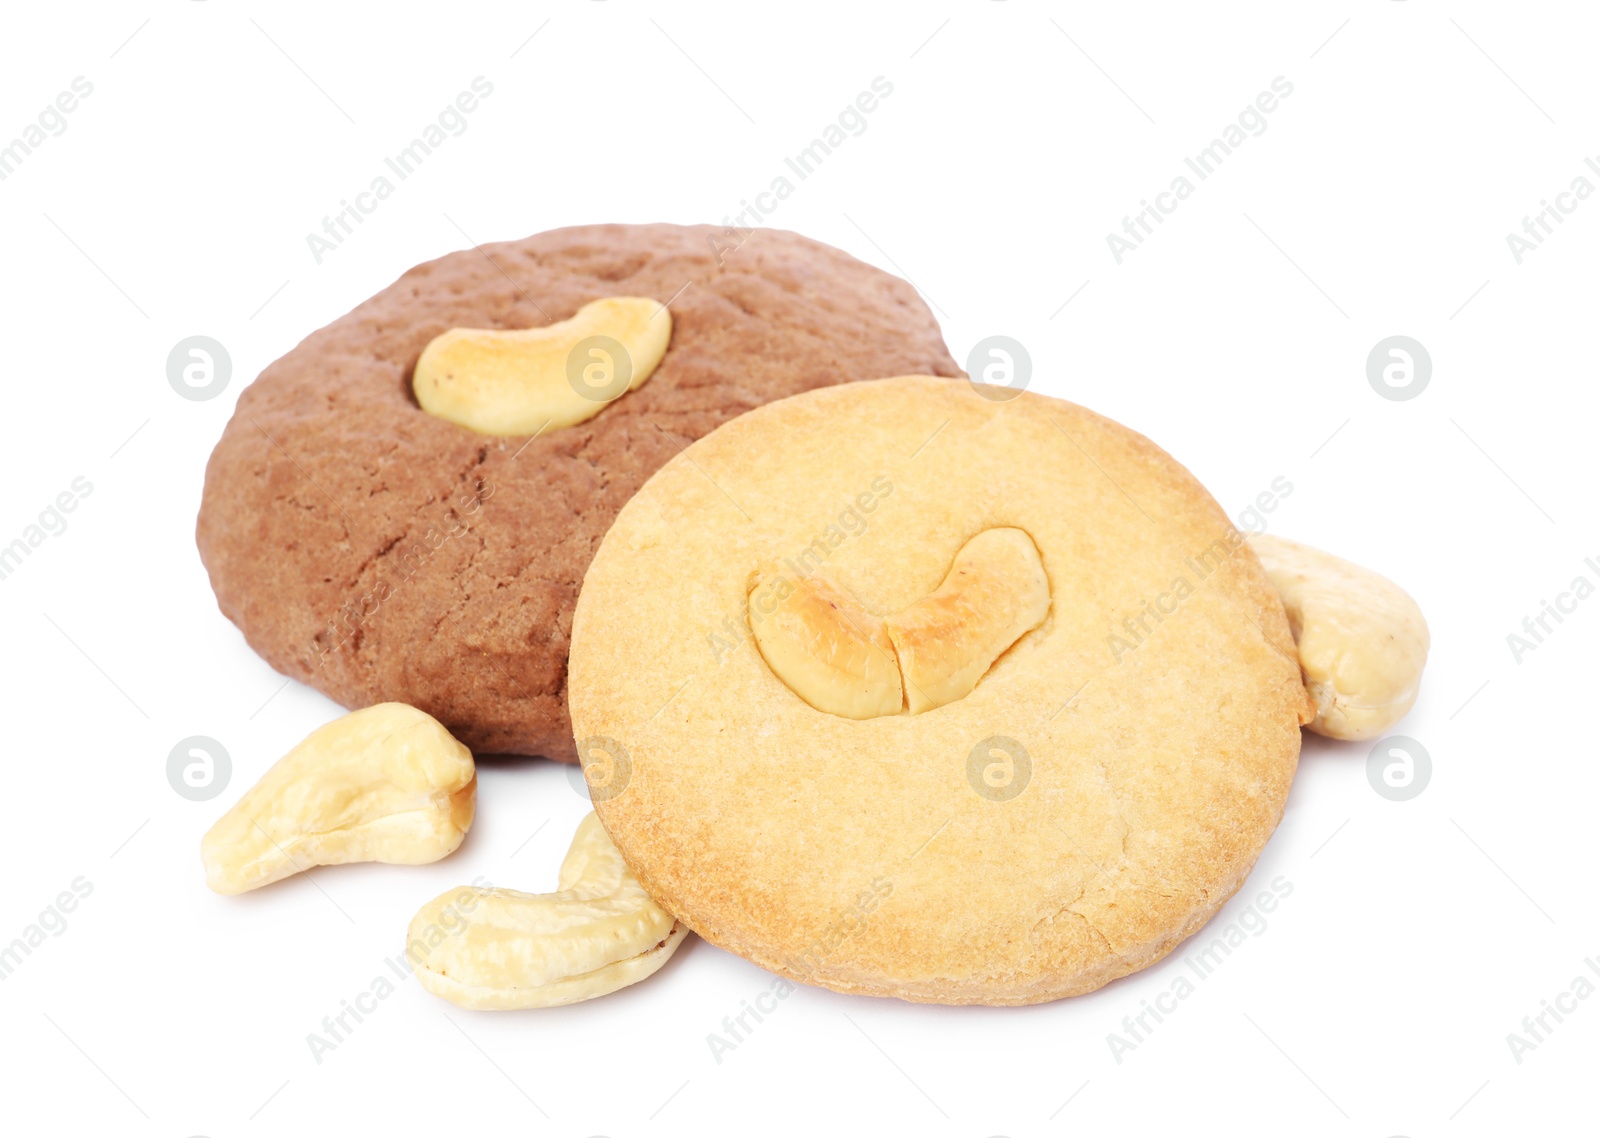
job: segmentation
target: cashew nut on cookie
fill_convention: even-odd
[[[962,546],[941,585],[900,612],[883,619],[872,615],[825,577],[815,575],[750,595],[751,632],[766,663],[797,695],[819,710],[854,719],[928,711],[967,696],[997,659],[1024,635],[1042,624],[1050,605],[1049,583],[1033,540],[1020,528],[998,527],[979,532]]]
[[[434,339],[425,347],[414,369],[413,389],[420,406],[429,413],[483,434],[509,436],[535,434],[571,426],[593,417],[613,399],[644,384],[661,360],[671,337],[672,317],[664,305],[650,298],[612,297],[590,302],[569,319],[543,327],[510,330],[453,328]]]

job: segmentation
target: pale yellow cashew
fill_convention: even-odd
[[[314,866],[369,861],[416,865],[436,861],[457,849],[474,818],[476,780],[473,754],[432,717],[403,703],[384,703],[350,713],[318,729],[277,762],[202,838],[201,851],[208,885],[218,893],[236,894],[274,882]]]
[[[670,339],[673,318],[664,304],[650,298],[612,297],[585,304],[573,317],[544,327],[510,330],[453,328],[434,338],[424,349],[413,372],[413,390],[420,406],[428,413],[480,433],[501,436],[532,435],[571,426],[598,414],[608,403],[645,383],[660,362]]]
[[[1043,622],[1050,605],[1049,583],[1033,540],[1021,529],[1001,526],[978,533],[959,550],[941,586],[888,619],[873,616],[834,583],[815,575],[793,582],[785,579],[749,594],[749,621],[757,647],[771,671],[802,699],[818,710],[853,719],[931,710],[967,696],[998,658],[1020,638]]]
[[[1364,740],[1379,737],[1408,712],[1416,700],[1429,647],[1428,625],[1415,601],[1388,578],[1322,551],[1262,533],[1249,540],[1281,598],[1296,642],[1304,682],[1317,707],[1310,730],[1340,740]]]
[[[1023,530],[1006,527],[982,531],[963,545],[940,587],[885,621],[905,680],[909,711],[916,715],[965,697],[995,662],[1014,643],[1045,620],[1050,604],[1049,582],[1033,540]]]
[[[688,930],[648,896],[592,812],[580,824],[561,868],[557,893],[536,895],[498,888],[472,887],[447,891],[421,908],[409,926],[407,952],[423,988],[466,1009],[510,1010],[564,1005],[605,995],[646,978],[662,966],[686,936]]]
[[[750,622],[755,643],[770,669],[800,697],[819,710],[858,720],[899,713],[904,703],[900,671],[883,620],[872,615],[832,582],[815,575],[792,582],[784,577],[767,589],[750,594]],[[761,605],[776,603],[772,613],[761,612]]]

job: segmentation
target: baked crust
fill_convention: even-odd
[[[998,403],[951,379],[904,377],[812,392],[755,410],[702,439],[659,471],[621,512],[590,567],[575,615],[569,699],[578,738],[628,752],[627,788],[595,802],[606,829],[653,896],[703,937],[785,977],[842,991],[952,1004],[1027,1004],[1086,992],[1156,961],[1203,924],[1241,885],[1283,812],[1310,709],[1283,609],[1259,564],[1212,496],[1180,465],[1145,438],[1084,408],[1029,393]],[[897,611],[939,585],[960,545],[977,532],[1012,525],[1032,535],[1051,583],[1052,605],[1044,624],[1017,642],[966,697],[926,713],[851,720],[814,710],[771,673],[746,633],[747,596],[774,571],[818,568],[878,616]],[[1015,797],[986,796],[968,770],[973,748],[996,735],[1022,744],[1032,773]],[[1172,605],[1159,621],[1145,608]]]

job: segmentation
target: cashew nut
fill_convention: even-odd
[[[886,620],[872,615],[831,581],[813,575],[784,590],[757,590],[750,595],[750,625],[758,648],[773,673],[813,708],[848,718],[864,719],[906,711],[916,715],[965,697],[1005,650],[1044,621],[1050,605],[1049,583],[1033,540],[1021,529],[1002,527],[979,532],[962,547],[940,587]],[[761,611],[766,597],[781,597],[775,612]]]
[[[771,670],[805,701],[819,710],[857,720],[898,713],[904,704],[900,669],[882,619],[872,615],[828,579],[813,575],[792,583],[785,577],[763,596],[781,598],[775,611],[763,614],[752,592],[749,619],[756,644]]]
[[[1295,640],[1305,684],[1317,707],[1310,730],[1340,740],[1363,740],[1377,737],[1408,713],[1416,699],[1429,646],[1429,634],[1425,619],[1415,601],[1394,583],[1376,573],[1316,549],[1262,533],[1249,540],[1283,602]]]
[[[615,398],[644,384],[664,355],[672,331],[671,313],[659,302],[650,298],[612,297],[585,304],[572,318],[544,327],[516,330],[453,328],[434,338],[424,349],[414,369],[413,390],[423,411],[483,434],[503,436],[530,435],[574,425],[594,416]]]
[[[688,930],[648,896],[592,812],[580,823],[561,868],[558,893],[534,895],[501,888],[469,887],[477,895],[472,905],[461,904],[462,888],[441,895],[419,909],[408,930],[407,953],[424,988],[469,1010],[510,1010],[564,1005],[605,995],[646,978],[662,966],[686,936]]]
[[[989,529],[976,535],[962,547],[941,586],[885,622],[905,679],[910,712],[917,715],[968,695],[1001,654],[1044,621],[1050,606],[1050,586],[1036,547],[1026,531],[1010,527]]]
[[[474,818],[476,782],[473,755],[429,715],[402,703],[384,703],[350,713],[316,730],[281,759],[202,837],[201,852],[209,887],[219,893],[236,895],[316,866],[368,861],[418,865],[435,861],[457,849]]]

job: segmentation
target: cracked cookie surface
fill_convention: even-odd
[[[455,253],[418,267],[269,366],[243,394],[207,468],[196,539],[221,610],[270,664],[349,707],[400,700],[434,716],[473,751],[575,758],[564,689],[572,610],[585,569],[617,511],[650,474],[694,440],[752,407],[814,388],[917,370],[959,375],[931,314],[909,284],[831,248],[781,230],[752,230],[736,248],[718,227],[606,225],[567,229]],[[579,425],[530,437],[485,437],[422,412],[410,392],[411,369],[428,341],[452,327],[526,328],[565,320],[590,300],[635,295],[671,303],[673,339],[650,381]]]
[[[595,806],[609,833],[650,894],[701,936],[788,978],[844,991],[939,1003],[1024,1004],[1081,993],[1155,962],[1204,924],[1241,885],[1282,815],[1310,711],[1284,609],[1254,554],[1211,496],[1181,465],[1140,435],[1080,407],[1029,393],[998,403],[951,379],[903,377],[806,393],[753,411],[702,439],[659,471],[621,512],[590,567],[574,617],[570,699],[576,733],[628,758],[629,781]],[[964,542],[995,527],[1014,527],[1031,537],[1049,581],[1049,615],[1007,648],[967,694],[929,710],[854,719],[815,709],[771,670],[744,622],[751,605],[782,592],[769,571],[825,575],[874,619],[897,612],[941,585]]]

